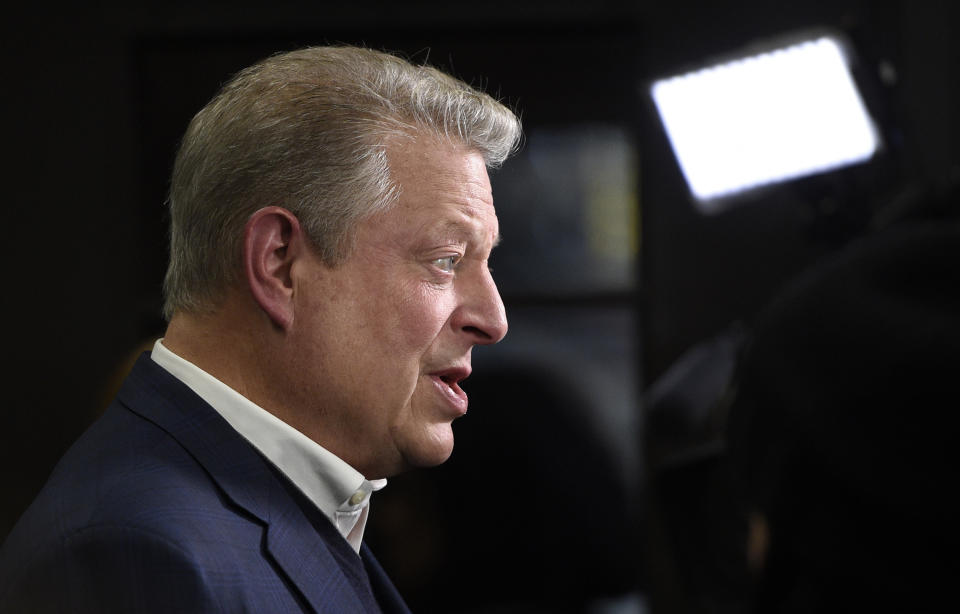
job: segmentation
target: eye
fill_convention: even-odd
[[[461,259],[461,255],[453,255],[435,259],[431,263],[432,265],[445,272],[450,273],[454,272]]]

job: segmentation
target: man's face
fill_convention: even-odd
[[[420,140],[388,149],[393,177],[402,188],[397,206],[360,224],[352,254],[344,263],[331,269],[315,258],[295,267],[295,317],[291,330],[298,355],[291,358],[302,368],[293,378],[302,390],[301,404],[316,414],[309,435],[371,479],[394,474],[410,466],[431,466],[446,461],[453,449],[452,421],[467,411],[467,397],[457,383],[469,375],[473,345],[497,343],[508,331],[504,308],[487,264],[499,232],[487,173],[481,154],[431,141]]]

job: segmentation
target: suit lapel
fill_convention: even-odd
[[[337,604],[340,610],[361,612],[365,608],[323,539],[284,487],[268,462],[211,407],[185,385],[157,364],[145,353],[137,362],[117,397],[129,409],[165,430],[189,452],[231,500],[263,523],[266,531],[266,549],[312,607],[318,611],[331,604]]]

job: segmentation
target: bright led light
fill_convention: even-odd
[[[843,48],[836,39],[825,37],[656,82],[651,86],[651,94],[690,189],[703,212],[718,211],[723,198],[759,186],[813,174],[868,160],[879,147],[877,132],[853,82]]]

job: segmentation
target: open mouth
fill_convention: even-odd
[[[452,367],[450,368],[436,371],[430,374],[433,376],[440,379],[441,381],[450,386],[459,388],[458,383],[470,376],[471,370],[469,367]]]
[[[443,395],[456,412],[461,415],[466,412],[468,400],[466,394],[459,385],[460,382],[468,377],[470,372],[468,368],[455,368],[436,372],[430,375]]]
[[[459,378],[452,375],[447,374],[445,375],[439,375],[439,377],[443,382],[452,387],[458,385]]]

